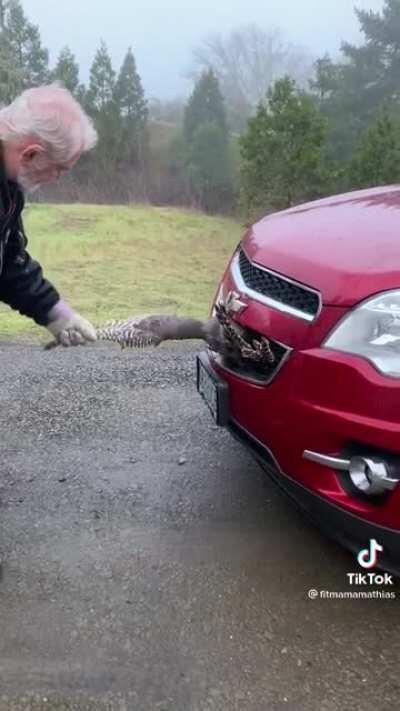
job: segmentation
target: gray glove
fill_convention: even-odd
[[[48,315],[49,321],[46,327],[56,339],[56,341],[66,347],[72,346],[83,345],[89,342],[93,342],[97,340],[96,330],[89,322],[68,306],[65,302],[60,300],[51,310]]]

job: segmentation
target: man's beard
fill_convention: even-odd
[[[21,167],[19,171],[17,177],[17,181],[23,192],[32,193],[36,191],[40,188],[41,184],[40,182],[35,182],[33,172],[25,167]]]

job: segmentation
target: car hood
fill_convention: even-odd
[[[319,290],[326,305],[350,306],[378,292],[400,287],[400,185],[349,193],[306,204],[268,216],[253,226],[244,237],[243,246],[249,258],[259,264]]]

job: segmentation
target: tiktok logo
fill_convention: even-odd
[[[360,566],[366,569],[370,569],[376,567],[378,560],[378,553],[383,552],[384,548],[374,539],[370,539],[369,548],[364,549],[359,552],[357,559]]]

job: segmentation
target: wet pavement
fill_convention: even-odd
[[[45,353],[38,347],[0,344],[1,378],[0,552],[3,562],[0,589],[0,710],[159,711],[357,711],[392,711],[399,706],[399,602],[395,600],[309,600],[308,589],[347,590],[346,573],[358,570],[353,558],[310,526],[276,489],[247,452],[224,431],[216,428],[194,389],[195,349],[191,346],[170,346],[153,351],[121,353],[113,345]]]

